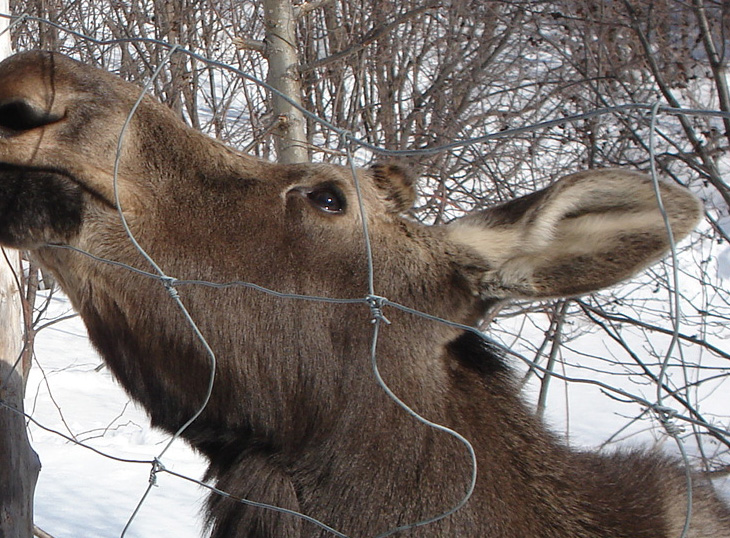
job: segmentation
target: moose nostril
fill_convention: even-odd
[[[56,122],[62,117],[57,114],[52,114],[44,110],[38,108],[24,100],[16,100],[0,104],[0,128],[16,131],[26,131]]]

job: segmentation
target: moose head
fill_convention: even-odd
[[[30,51],[0,63],[0,244],[27,251],[55,276],[88,327],[90,338],[126,391],[146,408],[154,425],[174,433],[196,413],[206,399],[212,365],[208,351],[170,294],[177,296],[216,356],[212,393],[203,410],[181,435],[210,460],[208,479],[234,499],[213,495],[208,504],[213,536],[327,536],[328,530],[295,516],[237,502],[241,498],[307,514],[350,536],[372,536],[442,514],[464,497],[470,479],[471,457],[459,440],[413,419],[374,382],[371,361],[373,330],[363,220],[368,225],[375,293],[404,308],[389,308],[377,341],[378,366],[384,380],[407,405],[431,421],[458,431],[472,442],[479,471],[474,493],[463,508],[433,523],[410,529],[414,536],[676,536],[684,524],[683,473],[669,458],[640,452],[606,456],[571,451],[546,430],[520,399],[504,358],[487,342],[456,324],[473,324],[497,300],[575,296],[610,286],[632,275],[665,254],[669,245],[653,182],[631,171],[607,170],[571,174],[539,192],[468,215],[443,226],[426,226],[403,216],[415,199],[415,181],[396,164],[384,164],[357,171],[357,187],[351,169],[325,164],[277,165],[240,153],[185,126],[165,107],[146,96],[131,115],[141,90],[116,77],[57,54]],[[657,186],[675,239],[685,237],[695,225],[701,210],[697,200],[681,187],[663,183]],[[727,509],[701,484],[695,493],[694,536],[730,536]]]

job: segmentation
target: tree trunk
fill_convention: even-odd
[[[29,538],[33,532],[33,495],[40,467],[39,459],[29,444],[23,412],[24,381],[21,361],[22,341],[22,323],[21,296],[19,285],[20,257],[17,251],[6,251],[4,256],[0,256],[0,537],[5,538]],[[0,60],[10,54],[9,33],[0,36]],[[8,0],[0,0],[0,12],[9,13]],[[0,29],[6,25],[6,19],[0,19]]]
[[[301,105],[301,91],[298,56],[296,45],[296,22],[291,0],[264,0],[266,36],[266,55],[268,62],[268,81],[271,86],[284,94],[297,104]],[[289,102],[274,94],[272,98],[273,112],[278,121],[278,128],[276,146],[279,162],[284,163],[307,162],[308,156],[304,127],[305,123],[303,113]]]
[[[0,257],[0,321],[2,329],[0,333],[0,414],[0,497],[0,535],[4,538],[26,538],[32,535],[33,511],[33,494],[40,466],[38,457],[29,444],[23,412],[24,380],[20,358],[22,347],[21,301],[16,278],[20,266],[18,252],[8,251],[6,256],[11,263],[6,263],[4,257]]]

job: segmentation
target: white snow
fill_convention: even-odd
[[[160,454],[169,437],[150,427],[146,414],[132,403],[107,369],[94,370],[102,362],[87,340],[85,330],[79,316],[48,327],[39,332],[36,343],[37,362],[31,370],[27,387],[26,412],[43,425],[116,458],[150,461]],[[147,487],[152,467],[150,463],[126,463],[110,459],[32,424],[28,428],[32,445],[40,456],[42,467],[35,495],[35,520],[37,525],[57,538],[102,537],[120,536]],[[200,537],[202,532],[200,516],[206,490],[196,485],[165,473],[157,473],[157,482],[125,535],[131,538],[159,536]],[[166,468],[199,480],[205,471],[204,461],[181,441],[176,441],[161,459]],[[66,299],[60,296],[52,301],[51,318],[70,309]]]
[[[726,279],[730,278],[730,247],[727,247],[720,251],[717,260],[717,276],[721,279]]]

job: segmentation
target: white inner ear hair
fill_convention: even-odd
[[[447,228],[450,239],[473,249],[489,262],[491,266],[498,268],[510,259],[524,256],[559,257],[569,253],[576,254],[587,254],[600,251],[607,247],[614,248],[617,240],[620,236],[635,233],[661,233],[664,226],[658,209],[657,211],[631,212],[618,211],[601,214],[588,214],[578,217],[556,221],[552,219],[542,219],[528,230],[522,224],[514,227],[487,228],[471,223],[455,223]]]

